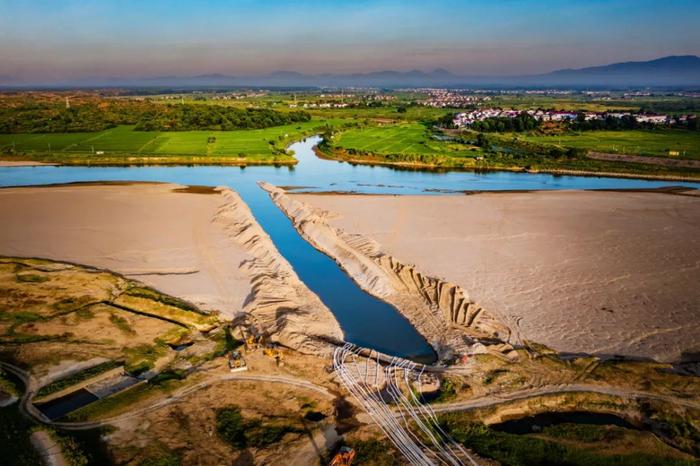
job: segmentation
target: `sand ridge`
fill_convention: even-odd
[[[378,244],[363,235],[345,234],[329,225],[326,220],[329,213],[300,202],[296,197],[287,195],[283,190],[266,183],[261,183],[262,187],[269,192],[272,199],[290,218],[301,235],[318,249],[332,257],[365,291],[394,305],[430,343],[436,351],[440,359],[451,359],[459,355],[492,352],[517,356],[509,342],[519,343],[519,338],[506,323],[493,313],[471,300],[466,290],[447,282],[424,275],[411,266],[403,264],[390,256],[379,253]]]
[[[345,235],[360,234],[376,241],[381,252],[416,268],[427,275],[441,278],[468,290],[472,299],[506,317],[509,325],[518,327],[524,339],[542,343],[564,353],[592,353],[602,356],[618,355],[673,361],[700,351],[697,340],[700,329],[700,290],[697,280],[700,261],[700,201],[697,197],[641,192],[557,192],[485,193],[464,196],[384,196],[295,194],[290,196],[315,208],[331,212],[326,215],[327,222]]]
[[[225,317],[250,318],[261,333],[269,333],[281,343],[304,352],[327,353],[330,349],[329,342],[342,342],[342,331],[332,314],[299,279],[236,193],[227,188],[201,189],[161,183],[121,183],[103,184],[90,183],[37,187],[0,189],[0,218],[4,219],[0,233],[0,255],[44,258],[81,264],[113,271],[138,280],[163,292],[191,302],[204,310],[220,312]]]
[[[320,353],[330,355],[333,344],[340,344],[343,340],[343,335],[339,325],[332,313],[313,292],[308,289],[298,277],[289,263],[280,255],[270,237],[255,220],[250,210],[237,193],[228,188],[217,188],[222,194],[225,200],[214,218],[215,223],[222,224],[227,234],[250,253],[251,258],[241,263],[241,267],[251,278],[252,292],[245,304],[243,318],[250,318],[259,331],[272,335],[273,339],[287,346],[307,353]]]

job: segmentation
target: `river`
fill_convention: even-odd
[[[319,159],[311,148],[320,141],[319,137],[312,137],[289,146],[300,162],[294,167],[253,166],[249,167],[195,166],[72,167],[66,166],[0,167],[0,186],[42,185],[83,181],[161,181],[187,185],[228,186],[239,192],[264,230],[268,233],[282,255],[288,260],[304,283],[321,298],[337,318],[349,342],[420,362],[431,362],[435,357],[432,348],[395,308],[361,290],[337,265],[332,259],[315,249],[298,234],[289,220],[274,204],[263,190],[256,185],[259,180],[282,186],[296,186],[301,191],[349,191],[362,193],[439,195],[469,190],[635,189],[654,188],[672,185],[700,188],[700,183],[654,181],[623,178],[568,176],[506,172],[487,172],[453,171],[445,172],[401,170],[378,166],[365,166]]]

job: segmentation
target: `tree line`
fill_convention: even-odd
[[[158,104],[147,101],[104,99],[76,103],[67,108],[64,102],[48,101],[43,102],[29,101],[20,104],[0,106],[0,133],[60,133],[101,131],[120,125],[135,125],[135,130],[146,131],[226,130],[249,129],[257,129],[309,121],[311,116],[304,111],[280,112],[268,109],[227,107],[216,105],[188,104]]]
[[[647,129],[656,129],[663,125],[646,122],[638,122],[634,115],[624,115],[620,118],[607,115],[603,118],[586,120],[584,113],[579,113],[576,119],[569,123],[569,128],[576,131],[583,131],[606,130],[613,131],[624,130]],[[683,121],[672,119],[668,126],[680,129],[695,130],[700,129],[697,117],[691,117]]]
[[[308,113],[302,111],[280,112],[268,109],[254,108],[241,109],[234,107],[203,105],[185,105],[161,106],[154,111],[150,111],[141,115],[134,130],[145,131],[157,131],[216,130],[257,129],[309,121],[311,117]]]
[[[484,132],[521,132],[533,130],[539,128],[541,122],[526,112],[522,112],[513,118],[507,117],[492,117],[472,123],[471,128],[477,131]]]
[[[473,122],[469,128],[481,132],[521,132],[534,130],[540,127],[541,122],[526,112],[522,112],[513,118],[507,117],[490,117],[483,120]],[[454,128],[456,127],[453,121],[454,117],[454,113],[448,113],[434,120],[434,124],[442,128]]]

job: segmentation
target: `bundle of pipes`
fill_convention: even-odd
[[[371,355],[365,358],[360,355],[362,349],[348,343],[334,351],[334,368],[344,385],[408,461],[413,465],[428,466],[437,464],[455,466],[464,466],[463,457],[472,465],[478,465],[470,454],[441,428],[434,412],[429,405],[421,403],[411,388],[411,382],[421,383],[422,367],[410,361],[394,357],[389,364],[382,368],[378,357],[374,361]],[[386,382],[383,389],[378,389],[378,382],[382,379]],[[421,440],[419,434],[430,442],[430,447]],[[402,380],[407,390],[401,390]],[[383,371],[383,378],[379,376],[380,367]],[[391,404],[395,404],[398,410],[392,409]],[[376,366],[370,370],[370,364]]]

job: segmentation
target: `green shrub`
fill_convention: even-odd
[[[69,376],[50,383],[40,388],[37,393],[37,397],[46,396],[82,382],[110,370],[120,366],[122,363],[119,361],[107,361]]]
[[[490,371],[485,375],[485,376],[483,380],[483,385],[488,385],[492,383],[498,376],[504,373],[509,372],[505,369],[495,369]]]
[[[284,425],[266,424],[258,420],[246,421],[242,416],[238,407],[234,405],[232,405],[219,409],[216,413],[216,426],[217,432],[222,439],[231,445],[236,448],[244,448],[249,447],[262,448],[278,442],[289,432],[298,432],[298,429],[291,426]]]
[[[182,380],[184,377],[184,372],[180,370],[167,370],[158,374],[149,380],[149,383],[153,384],[158,385],[170,380]]]
[[[245,423],[238,407],[230,406],[218,410],[216,414],[216,426],[217,432],[222,439],[236,448],[245,448],[246,444],[245,429]]]
[[[127,295],[137,297],[148,299],[185,310],[198,313],[202,313],[197,307],[181,299],[163,294],[155,290],[145,287],[138,287],[134,286],[129,288],[126,292]]]
[[[28,273],[18,274],[17,273],[16,278],[18,282],[29,283],[42,283],[48,281],[49,277],[41,275],[34,274]]]
[[[506,466],[548,466],[552,465],[589,466],[658,466],[667,465],[690,466],[694,462],[633,451],[628,454],[602,454],[594,449],[584,449],[551,440],[538,438],[531,435],[518,435],[493,430],[483,424],[474,422],[457,413],[442,415],[440,419],[443,428],[456,440],[480,455],[494,459]],[[582,426],[581,430],[569,428],[569,431],[587,438],[597,438],[590,426]],[[559,431],[563,439],[568,427]],[[569,436],[565,440],[572,440]]]
[[[613,426],[582,424],[564,423],[545,427],[541,433],[549,437],[575,440],[587,443],[615,440],[624,437],[624,429]]]
[[[252,421],[246,424],[245,437],[247,445],[258,448],[262,448],[278,442],[289,432],[294,432],[297,430],[289,426],[279,425],[266,425],[258,421]]]
[[[88,458],[82,449],[80,444],[75,439],[68,435],[63,435],[53,432],[52,436],[60,446],[62,454],[70,466],[87,466],[89,463]]]
[[[156,456],[151,456],[145,459],[139,463],[139,466],[181,466],[181,461],[180,456],[174,452],[170,451],[168,452],[164,452]]]
[[[391,445],[389,441],[385,439],[380,440],[374,439],[369,440],[351,442],[347,445],[355,449],[356,455],[353,464],[372,466],[396,466],[404,464],[403,458]]]
[[[432,401],[437,403],[441,402],[445,402],[451,400],[455,398],[457,393],[457,388],[455,382],[449,378],[445,378],[442,382],[438,396]]]
[[[135,333],[127,319],[111,312],[110,317],[110,321],[120,330],[124,333],[129,334],[133,334]]]
[[[127,357],[126,366],[126,370],[132,374],[137,375],[153,368],[155,361],[166,353],[167,349],[167,344],[159,342],[151,345],[147,344],[142,344],[129,348],[125,348],[124,352]]]

